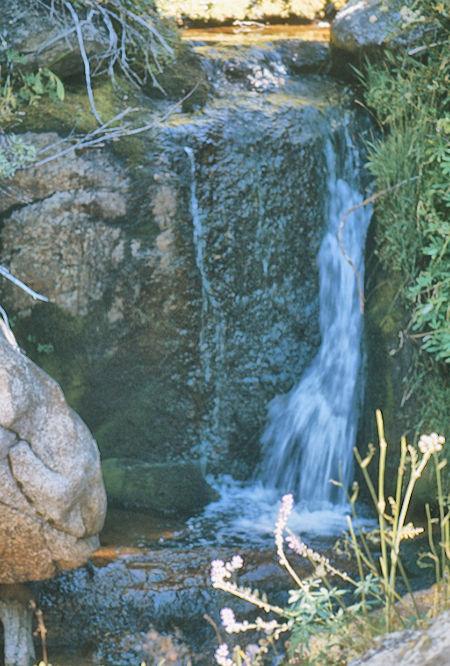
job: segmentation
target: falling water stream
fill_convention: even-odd
[[[348,488],[352,473],[353,449],[357,429],[362,321],[357,283],[354,272],[337,243],[340,220],[346,211],[360,203],[363,198],[357,187],[358,155],[345,131],[344,155],[341,164],[330,140],[326,145],[328,204],[328,228],[320,249],[318,260],[320,276],[320,329],[322,342],[318,353],[298,384],[286,396],[278,396],[270,403],[268,411],[268,425],[262,438],[265,453],[259,476],[264,484],[293,493],[297,501],[306,503],[309,507],[318,507],[331,502],[343,504],[346,495],[330,482],[331,479],[342,482],[344,488]],[[362,280],[364,241],[370,217],[370,209],[361,207],[349,217],[343,229],[342,242]]]
[[[280,497],[287,492],[293,493],[297,505],[290,525],[299,531],[324,534],[339,531],[345,526],[346,501],[345,492],[352,478],[353,457],[358,417],[358,400],[361,393],[361,352],[362,320],[355,268],[362,281],[364,268],[363,260],[365,239],[371,213],[370,207],[358,207],[346,220],[342,233],[342,243],[353,264],[353,269],[339,246],[338,233],[340,222],[346,211],[360,204],[364,198],[360,189],[360,168],[358,151],[352,143],[345,121],[337,137],[326,139],[324,148],[327,177],[326,213],[327,227],[317,258],[320,278],[320,322],[321,344],[319,351],[297,384],[288,394],[276,396],[268,406],[267,425],[262,437],[263,458],[252,482],[240,483],[226,476],[210,480],[220,494],[221,499],[207,507],[202,516],[191,521],[191,540],[206,534],[209,525],[217,540],[227,542],[231,534],[247,539],[272,532]],[[196,194],[195,159],[192,149],[185,146],[191,165],[191,204],[197,265],[202,281],[204,307],[218,307],[211,295],[211,286],[204,270],[204,246],[201,216]]]

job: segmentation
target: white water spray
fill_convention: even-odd
[[[321,246],[318,259],[320,278],[320,328],[322,340],[319,351],[297,386],[284,396],[278,396],[270,403],[268,411],[268,425],[262,439],[265,454],[259,477],[264,485],[293,493],[296,501],[318,509],[328,503],[340,504],[345,501],[345,494],[331,483],[331,479],[340,480],[346,489],[351,479],[353,466],[353,447],[355,443],[358,413],[358,380],[360,369],[362,320],[356,279],[351,267],[340,250],[337,237],[340,219],[347,210],[361,202],[363,198],[355,183],[358,173],[357,154],[346,135],[345,157],[340,174],[338,167],[339,159],[329,141],[326,148],[328,179],[328,229]],[[343,243],[362,279],[364,243],[370,216],[369,208],[360,208],[347,218],[343,233]]]

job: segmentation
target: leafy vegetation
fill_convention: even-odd
[[[101,86],[106,77],[116,86],[133,86],[139,89],[148,84],[154,88],[162,89],[157,79],[165,66],[175,58],[174,47],[178,42],[178,37],[173,27],[159,18],[151,0],[72,0],[33,0],[33,4],[42,12],[47,11],[58,32],[51,36],[50,43],[71,41],[70,50],[81,58],[84,71],[84,92],[97,126],[92,129],[94,143],[135,133],[147,128],[138,128],[127,120],[133,109],[120,109],[116,117],[102,118],[97,108],[94,80],[98,79]],[[11,178],[16,170],[35,160],[35,149],[13,134],[22,122],[24,114],[48,105],[63,104],[65,99],[65,87],[63,81],[49,67],[41,66],[34,70],[30,69],[30,62],[0,35],[0,178]],[[86,138],[86,132],[75,136],[73,127],[71,141],[78,147],[92,145],[92,137]],[[87,43],[94,28],[98,44],[94,54],[88,54]]]
[[[369,168],[376,180],[377,191],[391,188],[390,193],[377,202],[377,253],[384,268],[399,276],[400,288],[398,299],[404,310],[412,313],[404,333],[421,344],[422,348],[438,363],[450,363],[450,178],[450,93],[450,44],[448,40],[449,16],[442,2],[434,0],[411,2],[411,7],[403,8],[404,30],[423,25],[422,43],[404,53],[388,53],[382,64],[368,65],[363,77],[366,93],[366,102],[376,115],[382,136],[369,145]]]
[[[46,68],[42,68],[35,72],[24,72],[16,67],[24,63],[24,58],[13,50],[8,50],[5,43],[0,51],[3,57],[0,61],[0,178],[11,178],[17,169],[35,160],[36,154],[34,147],[27,144],[19,137],[13,134],[5,135],[4,130],[11,124],[16,123],[27,106],[39,104],[43,97],[48,96],[54,99],[62,100],[64,96],[64,88],[59,78]]]
[[[274,532],[277,554],[280,564],[290,575],[296,586],[289,594],[288,604],[284,607],[273,604],[259,591],[241,586],[233,579],[244,563],[238,554],[230,562],[212,561],[211,576],[213,586],[242,599],[275,618],[238,622],[230,608],[221,609],[222,625],[229,634],[256,630],[263,633],[257,644],[251,644],[244,648],[237,644],[231,651],[225,642],[216,650],[216,662],[221,666],[248,666],[262,664],[270,646],[275,648],[281,633],[288,632],[286,664],[346,664],[348,659],[367,649],[370,638],[395,629],[426,624],[430,618],[449,606],[450,532],[449,499],[443,496],[441,473],[447,461],[439,459],[445,439],[435,433],[421,436],[417,448],[410,446],[402,438],[395,496],[385,496],[387,450],[382,415],[377,411],[379,442],[377,485],[373,484],[367,469],[374,458],[375,447],[371,444],[367,455],[363,460],[356,449],[355,454],[366,481],[376,511],[377,527],[369,532],[362,529],[355,508],[359,488],[354,484],[349,502],[348,531],[343,539],[336,544],[336,549],[353,557],[358,574],[353,576],[334,567],[330,560],[310,548],[287,528],[287,521],[293,505],[292,495],[284,496]],[[433,567],[436,584],[431,606],[426,617],[418,607],[413,596],[401,597],[399,583],[411,593],[411,588],[401,557],[402,542],[414,538],[425,530],[415,526],[407,518],[417,484],[430,462],[434,468],[437,496],[437,512],[433,519],[431,506],[426,505],[429,551],[419,554],[420,565]],[[309,562],[313,572],[307,577],[299,576],[285,551],[286,544],[292,554]],[[340,581],[340,585],[332,584],[331,578]]]

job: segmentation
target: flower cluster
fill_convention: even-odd
[[[429,435],[422,435],[419,440],[418,447],[422,454],[427,454],[429,455],[441,451],[444,443],[445,443],[445,437],[441,436],[436,433],[432,433]]]
[[[235,647],[232,655],[230,655],[228,644],[223,643],[216,649],[215,654],[216,663],[220,666],[234,666],[238,663],[244,666],[260,665],[262,655],[268,651],[266,646],[251,644],[246,647],[244,652],[240,646]],[[238,661],[237,661],[232,657],[237,657]]]
[[[235,555],[230,562],[225,562],[219,559],[215,560],[211,562],[211,578],[213,587],[228,592],[257,606],[267,612],[273,611],[279,614],[283,614],[283,609],[268,603],[265,598],[261,598],[258,590],[253,590],[248,587],[239,586],[235,581],[231,580],[232,573],[239,569],[243,566],[243,560],[241,556]]]
[[[293,506],[293,494],[287,494],[282,497],[280,510],[278,516],[275,526],[274,531],[275,537],[275,541],[277,548],[278,553],[282,552],[283,542],[283,532],[286,526],[287,520],[292,510]]]
[[[298,536],[292,534],[286,537],[286,541],[289,547],[296,553],[302,557],[309,560],[315,567],[315,576],[323,578],[328,572],[332,575],[337,575],[344,580],[350,580],[346,573],[338,570],[330,564],[329,559],[307,546]]]
[[[246,631],[249,627],[249,623],[246,621],[242,623],[236,621],[233,610],[229,608],[222,608],[220,612],[221,620],[224,627],[227,633],[238,633],[242,631]]]
[[[226,563],[222,560],[218,559],[211,562],[211,579],[214,587],[219,587],[224,581],[224,579],[230,578],[233,572],[239,569],[243,566],[243,561],[242,556],[236,555],[232,557],[231,561]]]
[[[277,636],[288,628],[287,624],[279,624],[276,620],[266,621],[259,617],[255,619],[254,623],[249,623],[246,619],[242,622],[236,621],[233,610],[229,608],[222,608],[220,612],[222,623],[227,633],[239,633],[254,629],[262,631],[268,635],[278,634]]]
[[[227,644],[223,643],[216,649],[215,654],[216,663],[220,666],[233,666],[233,660],[229,656],[229,649]]]

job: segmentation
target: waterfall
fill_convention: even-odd
[[[352,268],[339,248],[338,235],[340,221],[345,212],[363,201],[358,150],[352,143],[345,119],[342,129],[333,128],[333,135],[325,141],[324,151],[327,176],[324,180],[325,218],[326,231],[318,253],[321,347],[297,385],[287,394],[275,397],[268,406],[267,426],[262,437],[263,457],[254,479],[249,482],[237,481],[226,475],[208,479],[220,494],[220,500],[207,506],[202,515],[190,521],[190,538],[206,544],[211,537],[214,542],[228,544],[232,539],[245,540],[262,538],[271,533],[277,516],[280,496],[288,491],[294,494],[296,506],[290,517],[290,529],[311,535],[337,533],[346,528],[345,509],[345,495],[341,489],[330,483],[330,479],[341,480],[345,488],[351,483],[360,391],[362,322],[357,281]],[[186,149],[191,161],[191,207],[198,269],[202,279],[203,315],[212,314],[216,334],[212,336],[215,352],[205,352],[206,366],[213,370],[210,384],[214,399],[214,415],[202,433],[205,453],[217,427],[222,401],[220,384],[216,379],[225,368],[220,309],[212,294],[208,293],[211,288],[204,266],[205,240],[201,217],[195,192],[195,166],[193,153]],[[362,281],[365,237],[371,214],[369,207],[360,207],[347,216],[342,236],[343,245]]]
[[[318,259],[320,280],[320,321],[321,343],[320,349],[298,384],[287,395],[275,397],[268,406],[268,424],[262,438],[264,456],[260,471],[260,478],[265,486],[277,488],[283,492],[293,492],[296,502],[303,502],[312,508],[319,508],[323,503],[332,502],[337,505],[346,499],[342,490],[330,483],[330,479],[341,480],[347,488],[352,476],[353,454],[357,426],[358,380],[360,368],[362,321],[357,285],[354,272],[340,250],[337,236],[341,217],[347,210],[364,200],[358,189],[358,156],[346,130],[342,155],[337,155],[330,139],[326,143],[327,185],[328,194],[327,213],[328,228],[320,248]],[[362,279],[364,243],[370,216],[369,208],[361,207],[347,217],[343,232],[343,243]]]
[[[206,311],[209,303],[215,308],[216,304],[212,290],[211,284],[207,276],[204,260],[206,241],[201,219],[196,192],[195,158],[192,148],[184,145],[184,150],[188,156],[190,164],[191,176],[191,189],[190,206],[193,224],[193,239],[196,256],[196,264],[201,277],[202,295],[202,310]]]
[[[196,191],[196,167],[194,151],[188,146],[184,146],[184,150],[189,159],[191,176],[190,189],[190,211],[192,216],[193,230],[193,243],[195,251],[196,265],[200,276],[202,293],[202,313],[199,343],[205,383],[215,382],[212,390],[213,400],[213,405],[210,424],[204,424],[202,428],[200,450],[201,463],[205,465],[210,442],[214,437],[214,433],[219,430],[219,425],[221,410],[221,389],[219,380],[221,372],[224,372],[225,360],[225,345],[224,341],[225,331],[224,317],[213,291],[212,284],[208,277],[205,265],[206,247],[206,234],[204,229]],[[207,316],[208,312],[213,315],[214,326],[212,353],[208,349],[208,345],[206,341]]]

